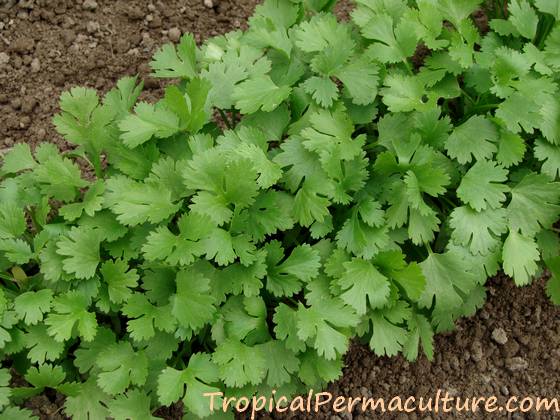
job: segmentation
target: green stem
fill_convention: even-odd
[[[430,245],[431,244],[426,243],[424,244],[427,251],[429,255],[432,255],[433,253],[433,251]]]
[[[474,99],[462,88],[460,89],[463,95],[464,95],[466,99],[468,99],[471,104],[476,105],[476,103]]]
[[[548,15],[544,17],[543,30],[537,34],[533,43],[537,46],[538,49],[543,49],[546,40],[548,36],[552,30],[554,26],[555,22],[554,18]]]
[[[218,109],[219,112],[222,119],[224,123],[228,129],[232,129],[232,126],[227,116],[223,110],[222,109]]]
[[[413,76],[414,74],[411,67],[409,62],[405,59],[403,59],[402,62],[405,66],[409,74],[409,75]]]
[[[440,197],[449,205],[450,205],[452,209],[459,207],[459,205],[458,205],[451,200],[445,196]]]
[[[9,276],[2,273],[0,273],[0,279],[6,280],[12,282],[14,281],[14,278]]]

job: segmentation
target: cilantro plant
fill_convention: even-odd
[[[0,407],[9,418],[31,418],[18,404],[50,388],[66,396],[64,412],[76,419],[151,419],[156,408],[182,400],[188,418],[209,416],[209,400],[202,393],[223,390],[227,395],[292,394],[320,387],[339,377],[350,339],[360,336],[376,354],[417,359],[420,350],[432,359],[434,332],[450,330],[458,317],[470,315],[485,302],[485,280],[502,269],[518,285],[526,285],[547,266],[552,274],[547,290],[554,303],[560,303],[560,244],[555,223],[560,217],[560,0],[513,0],[489,10],[490,30],[483,33],[469,16],[481,6],[481,0],[358,0],[350,22],[339,22],[331,11],[334,0],[265,0],[249,21],[249,29],[210,39],[198,48],[190,34],[156,52],[151,64],[156,77],[173,79],[157,103],[138,101],[143,86],[134,78],[124,78],[103,99],[92,89],[75,88],[63,94],[54,126],[75,149],[61,154],[53,144],[40,144],[33,152],[24,142],[13,147],[3,158],[0,182],[0,346],[5,368],[0,371]],[[29,386],[10,387],[9,367],[23,377]]]

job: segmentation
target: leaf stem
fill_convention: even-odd
[[[432,255],[433,253],[433,251],[429,243],[424,243],[426,249],[429,255]]]
[[[232,126],[227,116],[223,110],[222,109],[218,109],[219,112],[222,119],[224,123],[228,129],[232,129]]]
[[[471,104],[476,105],[476,103],[474,99],[462,88],[460,88],[461,93],[468,99]]]

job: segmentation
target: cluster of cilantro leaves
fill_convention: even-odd
[[[158,103],[138,101],[143,87],[135,78],[124,78],[102,99],[93,89],[75,88],[63,94],[54,126],[75,149],[61,154],[53,144],[43,143],[34,150],[20,142],[4,156],[0,174],[0,345],[4,368],[0,370],[0,408],[11,420],[34,417],[17,405],[49,388],[66,396],[64,412],[76,419],[152,419],[155,408],[183,400],[187,418],[210,416],[207,392],[222,391],[227,395],[289,395],[320,387],[339,377],[350,339],[359,335],[377,355],[433,356],[432,334],[451,329],[457,317],[472,315],[484,302],[486,280],[501,269],[519,285],[526,285],[547,266],[552,274],[547,290],[554,303],[560,303],[560,241],[554,224],[560,217],[560,0],[512,0],[491,10],[488,31],[477,27],[471,15],[481,7],[481,0],[357,0],[349,22],[340,22],[332,12],[335,0],[267,0],[257,7],[248,29],[213,38],[198,47],[191,35],[184,35],[178,45],[164,45],[150,63],[156,77],[174,79]],[[10,370],[25,379],[27,386],[10,386]]]

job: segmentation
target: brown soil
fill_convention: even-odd
[[[214,0],[215,8],[204,7],[203,0],[171,0],[150,2],[146,0],[19,0],[0,0],[0,151],[24,140],[32,145],[45,140],[55,141],[63,150],[69,146],[52,129],[51,118],[57,111],[59,94],[73,86],[86,85],[107,92],[121,76],[137,74],[146,79],[147,96],[157,96],[160,88],[159,82],[148,77],[150,57],[158,46],[169,41],[169,30],[173,28],[194,33],[198,41],[207,37],[242,27],[258,0]],[[330,386],[330,392],[341,395],[385,397],[400,396],[428,396],[441,389],[462,397],[492,395],[505,399],[508,395],[554,397],[560,394],[560,311],[549,303],[544,294],[544,281],[539,281],[527,288],[517,289],[509,279],[500,277],[490,282],[488,303],[475,317],[460,322],[455,333],[436,337],[436,360],[431,363],[422,357],[417,363],[408,363],[402,358],[377,358],[365,347],[356,343],[346,357],[347,366],[343,378]],[[41,395],[25,404],[43,419],[65,418],[60,414],[61,398],[55,395]],[[312,417],[329,419],[374,418],[356,414],[337,415],[322,413]],[[181,415],[180,405],[156,413],[168,419],[179,419]],[[499,344],[491,337],[501,332],[508,338],[506,344]],[[539,416],[524,414],[513,418],[552,418],[545,414]],[[337,8],[341,16],[348,16],[348,4]],[[435,417],[410,415],[395,418],[426,419]],[[382,418],[394,418],[387,414]]]

